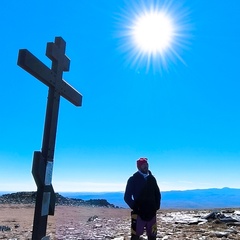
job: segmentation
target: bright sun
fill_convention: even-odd
[[[172,42],[174,34],[174,27],[172,22],[170,18],[165,14],[161,12],[153,11],[155,12],[149,12],[142,15],[137,18],[135,23],[132,28],[132,34],[133,40],[140,51],[142,51],[148,54],[161,54],[169,48]]]
[[[185,64],[184,60],[181,56],[181,52],[188,44],[190,26],[189,19],[189,15],[186,9],[182,8],[180,4],[173,6],[172,1],[162,1],[152,0],[144,2],[138,2],[126,8],[119,20],[121,30],[118,29],[118,36],[120,40],[120,48],[126,55],[126,62],[132,66],[136,66],[139,71],[144,68],[148,71],[151,69],[158,70],[168,69],[170,62],[176,63],[178,59]]]

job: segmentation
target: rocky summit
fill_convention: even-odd
[[[94,201],[87,201],[65,198],[58,194],[56,194],[57,205],[55,215],[49,218],[47,234],[51,239],[66,240],[73,239],[77,240],[86,239],[90,240],[97,239],[110,240],[108,239],[119,240],[129,240],[131,235],[130,226],[130,209],[118,208],[114,207],[102,199]],[[162,209],[157,212],[157,225],[158,229],[157,240],[228,240],[240,240],[240,209],[225,209],[191,210]],[[23,192],[12,194],[6,194],[0,197],[0,202],[1,206],[0,211],[0,239],[29,240],[32,234],[32,221],[35,197],[35,192]],[[146,234],[140,237],[143,240],[147,240]]]
[[[240,229],[239,214],[240,212],[232,211],[229,213],[224,214],[221,212],[197,211],[160,211],[157,215],[158,229],[157,240],[206,240],[213,239],[211,240],[223,239],[221,240],[232,239],[239,240],[240,236],[239,227]],[[79,224],[78,222],[72,223],[67,227],[63,225],[59,227],[56,234],[57,238],[62,240],[71,239],[106,239],[125,240],[130,239],[130,234],[129,227],[130,219],[110,218],[111,219],[104,218],[100,218],[97,216],[93,216],[84,224]],[[140,239],[143,240],[148,240],[145,232]]]
[[[86,239],[91,240],[97,239],[98,240],[129,240],[131,235],[130,228],[130,214],[125,209],[90,207],[83,207],[57,206],[56,213],[55,222],[49,222],[48,235],[50,239],[67,240],[73,239],[78,240]],[[219,211],[199,210],[190,211],[190,210],[185,211],[171,210],[162,210],[158,211],[157,216],[158,229],[157,240],[219,240],[217,239],[226,240],[231,239],[240,240],[240,211],[227,209]],[[22,210],[26,215],[30,208],[22,208],[27,205],[21,205],[18,210],[17,207],[5,209],[7,214],[3,223],[8,225],[1,226],[0,239],[31,240],[31,224],[24,224],[22,217],[17,219],[17,212]],[[148,240],[145,232],[140,240]],[[9,216],[9,211],[12,211],[12,216]],[[0,218],[4,212],[2,211]],[[14,219],[11,217],[14,215]]]
[[[92,199],[84,201],[85,200],[80,199],[68,198],[64,197],[58,193],[56,193],[56,207],[57,205],[70,206],[97,206],[101,207],[118,208],[114,205],[109,203],[107,200],[103,199]],[[5,194],[1,196],[0,197],[0,204],[31,204],[35,203],[36,199],[36,192],[15,192],[17,193]]]

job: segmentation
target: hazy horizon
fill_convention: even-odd
[[[100,193],[98,194],[107,193],[124,193],[124,190],[121,190],[117,191],[56,191],[54,192],[63,193],[72,193],[91,194],[95,194]],[[214,188],[207,188],[189,189],[183,189],[179,190],[175,189],[169,190],[162,190],[160,189],[161,192],[165,192],[180,191],[188,191],[205,190],[213,190],[211,189],[221,190],[225,189],[240,190],[240,188],[231,188],[227,187],[217,188],[212,187]],[[0,193],[7,192],[7,193],[22,192],[28,192],[35,191],[38,189],[32,190],[1,190],[0,188]]]

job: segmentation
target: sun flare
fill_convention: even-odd
[[[132,34],[133,40],[140,51],[144,51],[148,54],[155,54],[159,53],[160,54],[167,50],[167,49],[171,44],[174,33],[174,27],[171,20],[168,16],[161,12],[150,12],[138,17],[132,29]]]
[[[152,0],[148,2],[136,2],[132,5],[127,7],[124,11],[119,20],[118,39],[119,37],[119,46],[121,50],[126,56],[125,61],[128,65],[136,67],[138,71],[145,68],[147,72],[152,68],[154,71],[159,70],[168,69],[170,65],[172,66],[179,60],[185,64],[184,60],[181,56],[184,49],[189,45],[190,31],[189,15],[187,10],[182,7],[178,4],[173,6],[172,1],[162,1]]]

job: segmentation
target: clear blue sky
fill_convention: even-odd
[[[76,107],[61,97],[53,175],[53,186],[56,191],[115,191],[124,190],[127,179],[136,171],[136,160],[140,157],[148,157],[151,171],[157,179],[161,190],[234,187],[239,189],[240,149],[240,79],[239,75],[240,63],[240,1],[236,0],[227,1],[199,0],[172,1],[170,6],[162,1],[155,1],[155,8],[168,7],[168,11],[180,28],[180,37],[175,41],[178,57],[174,54],[166,54],[165,58],[166,62],[151,60],[148,67],[144,58],[135,62],[129,37],[120,37],[142,10],[142,6],[135,3],[136,1],[111,0],[37,1],[2,0],[0,10],[1,34],[1,87],[0,102],[1,106],[0,129],[0,191],[37,190],[31,172],[33,152],[41,149],[48,88],[17,65],[18,50],[24,48],[30,51],[50,68],[52,62],[45,56],[46,42],[53,42],[56,36],[61,36],[67,43],[66,54],[71,60],[70,71],[64,74],[64,79],[83,94],[83,107]],[[150,8],[145,2],[145,9]]]

